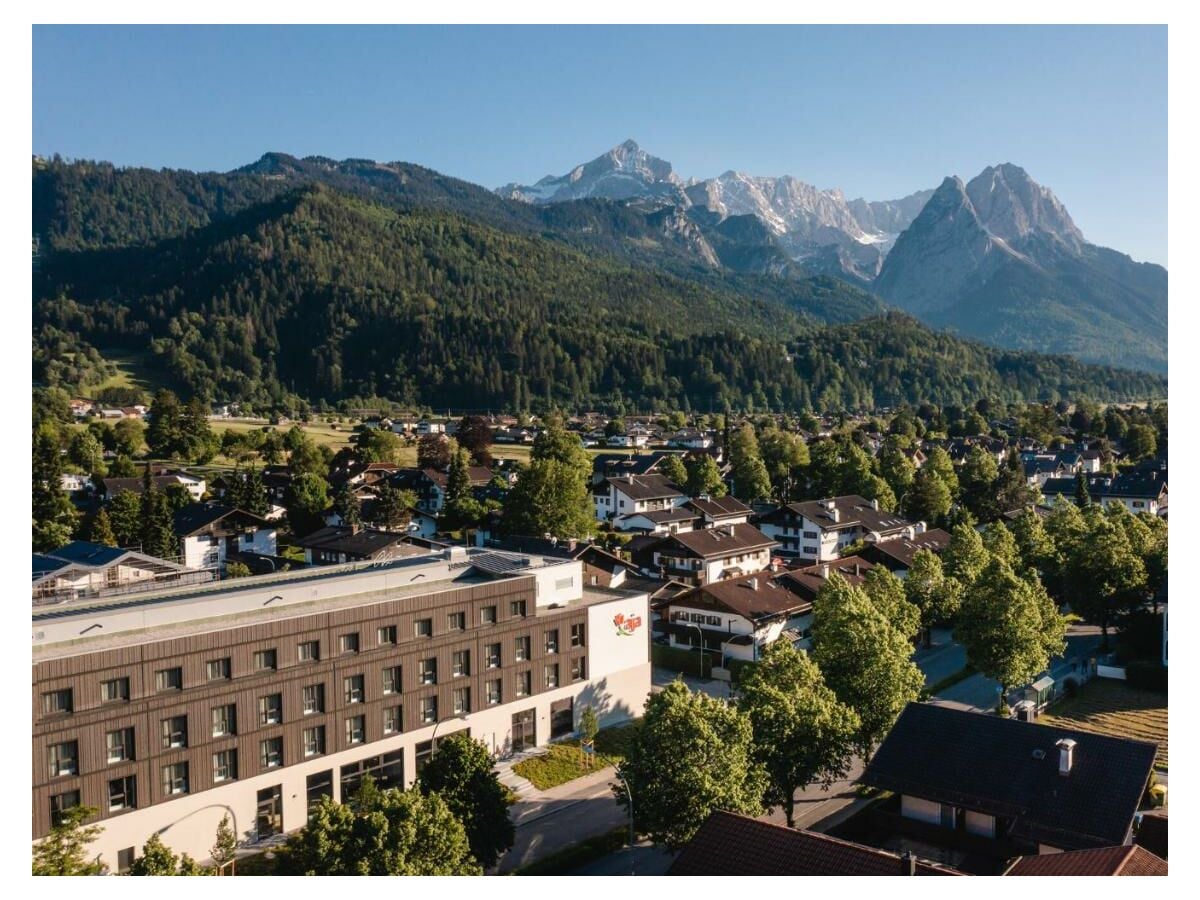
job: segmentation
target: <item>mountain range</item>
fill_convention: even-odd
[[[840,190],[821,190],[791,176],[759,177],[733,171],[705,180],[680,178],[669,164],[628,141],[563,176],[547,176],[531,186],[510,184],[498,189],[499,195],[541,207],[603,197],[640,208],[670,208],[696,224],[699,256],[734,269],[790,276],[798,272],[830,274],[871,291],[889,303],[934,324],[1005,347],[1069,353],[1083,359],[1161,371],[1166,369],[1167,270],[1087,242],[1059,199],[1016,164],[990,166],[966,183],[956,176],[947,177],[937,189],[919,191],[893,201],[846,200]],[[752,216],[761,226],[757,231],[741,219]]]
[[[1008,353],[934,332],[914,319],[887,315],[879,297],[850,278],[827,274],[786,250],[776,226],[760,217],[646,195],[531,204],[412,164],[270,154],[229,173],[121,168],[105,163],[34,158],[34,381],[82,390],[108,376],[107,355],[144,354],[168,382],[202,396],[276,403],[287,397],[327,401],[375,396],[435,405],[529,408],[530,404],[636,404],[641,407],[840,408],[911,402],[966,403],[982,392],[997,399],[1128,399],[1166,394],[1162,377],[1028,352]],[[917,204],[908,200],[889,204],[850,203],[857,223],[872,215],[876,234],[903,221]],[[636,163],[648,179],[671,183],[661,165]],[[1121,264],[1098,252],[1092,265],[1120,275]],[[897,240],[894,257],[924,211]],[[1037,223],[1053,218],[1039,208]]]

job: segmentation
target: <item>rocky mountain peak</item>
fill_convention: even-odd
[[[1037,183],[1020,167],[1008,162],[986,168],[966,185],[966,191],[983,225],[989,232],[1011,244],[1019,242],[1033,234],[1050,235],[1077,253],[1084,244],[1083,235],[1053,192]]]

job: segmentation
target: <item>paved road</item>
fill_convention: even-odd
[[[999,688],[998,684],[980,674],[976,674],[938,693],[935,699],[963,708],[985,711],[995,710]],[[1098,627],[1085,625],[1073,625],[1068,632],[1066,653],[1051,662],[1050,673],[1060,676],[1067,674],[1075,663],[1081,664],[1096,653],[1102,639]],[[1012,692],[1009,696],[1010,703],[1020,699],[1019,692]]]
[[[517,827],[514,846],[500,859],[496,872],[504,873],[543,858],[589,838],[606,833],[627,823],[628,817],[625,809],[619,806],[609,786],[614,774],[610,768],[580,780],[580,784],[569,784],[543,793],[537,801],[517,804],[513,817]]]
[[[631,848],[626,847],[569,873],[574,876],[652,875],[664,875],[674,859],[676,854],[657,848],[648,842],[643,842]]]

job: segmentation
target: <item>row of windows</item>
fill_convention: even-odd
[[[50,744],[47,750],[47,774],[51,779],[79,774],[78,740]],[[123,727],[106,733],[106,762],[112,764],[135,761],[135,728]],[[187,747],[189,740],[188,715],[177,715],[160,720],[160,747],[164,750]],[[237,735],[237,704],[224,704],[211,709],[211,733],[214,738]],[[258,698],[258,717],[260,725],[282,724],[282,695],[277,693]],[[264,769],[283,765],[283,737],[269,737],[260,742],[260,761]],[[236,778],[236,750],[225,750],[214,755],[214,781]],[[322,755],[325,751],[325,727],[321,725],[303,730],[304,756]],[[325,709],[323,683],[303,688],[304,714],[323,713]],[[348,745],[365,742],[365,715],[346,718],[346,737]],[[383,710],[383,732],[388,735],[402,731],[402,705],[396,705]],[[461,687],[452,691],[453,715],[472,712],[471,688]],[[420,700],[420,721],[428,725],[439,721],[438,697],[427,697]],[[495,706],[504,703],[502,678],[486,680],[486,706]],[[513,684],[514,698],[532,695],[532,671],[515,673]],[[546,690],[560,686],[560,667],[557,662],[543,666],[543,683]],[[587,680],[586,658],[580,657],[570,662],[570,682]],[[361,702],[361,674],[347,679],[348,702]]]
[[[74,709],[72,688],[65,688],[43,693],[43,713],[48,716],[71,713]],[[101,699],[103,703],[128,702],[130,698],[130,677],[120,677],[101,682]],[[155,689],[160,692],[182,690],[182,667],[172,667],[155,672]],[[207,662],[208,681],[230,680],[231,676],[231,658],[225,657]],[[255,671],[267,671],[278,669],[277,650],[273,648],[254,652]],[[418,683],[424,685],[437,683],[436,657],[420,661],[418,668]],[[461,650],[453,653],[452,676],[457,677],[470,675],[470,650]],[[298,657],[301,662],[320,661],[320,649],[318,640],[298,643]],[[514,639],[513,659],[517,662],[531,659],[531,637],[523,636]],[[384,693],[400,691],[400,666],[384,669]],[[488,644],[485,653],[486,668],[499,668],[502,664],[501,643]],[[560,651],[559,629],[549,629],[544,634],[546,654],[554,654]],[[576,648],[584,646],[586,637],[584,623],[571,625],[570,646]],[[358,653],[358,633],[341,636],[343,653]],[[380,627],[379,632],[380,643],[395,643],[396,629],[395,625]],[[347,685],[347,702],[362,702],[362,683],[357,688],[357,700],[352,699]],[[418,628],[423,621],[431,627],[431,619],[417,621]],[[451,616],[464,616],[464,613],[452,613]]]

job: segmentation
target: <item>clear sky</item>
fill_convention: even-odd
[[[563,173],[630,137],[685,176],[707,177],[732,169],[759,175],[790,174],[822,188],[840,187],[849,198],[890,199],[939,184],[947,173],[969,178],[991,163],[1014,162],[1057,193],[1088,239],[1150,261],[1167,263],[1167,36],[1166,27],[130,27],[34,27],[33,152],[157,167],[227,170],[255,160],[265,151],[414,162],[490,187]]]

